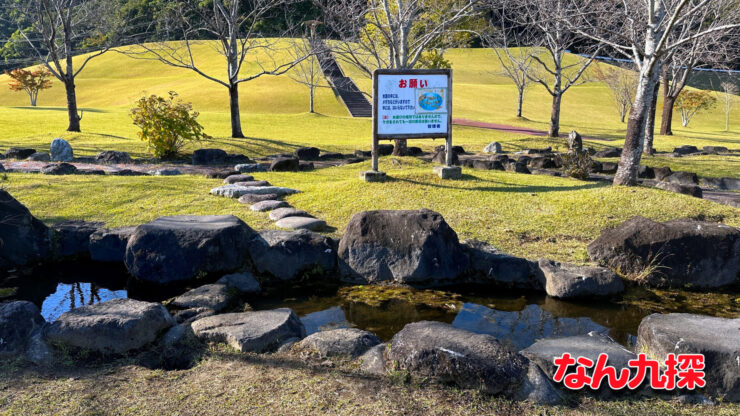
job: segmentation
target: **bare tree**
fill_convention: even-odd
[[[67,131],[79,132],[82,116],[78,110],[75,79],[91,60],[108,51],[114,44],[117,35],[125,23],[116,18],[117,1],[107,0],[29,0],[18,4],[22,6],[11,16],[15,17],[20,36],[38,58],[65,87],[69,122]],[[72,57],[86,52],[92,52],[81,57],[76,66]],[[32,22],[31,26],[26,26],[26,22]]]
[[[199,0],[177,0],[166,4],[166,9],[158,23],[162,30],[174,32],[183,40],[179,42],[169,42],[139,43],[136,48],[121,51],[135,58],[157,60],[170,66],[192,70],[199,75],[228,89],[229,95],[232,138],[243,138],[239,107],[239,84],[267,75],[282,75],[300,63],[306,56],[296,57],[287,61],[279,61],[277,55],[284,49],[290,48],[289,44],[281,41],[281,37],[287,36],[287,31],[271,38],[261,31],[265,21],[281,11],[281,7],[293,2],[295,0],[214,0],[206,2]],[[200,66],[193,50],[193,46],[207,42],[203,39],[215,39],[211,43],[219,54],[225,58],[226,70],[225,79],[207,72]],[[245,60],[258,52],[265,54],[267,58],[256,63],[260,69],[247,75],[242,72]]]
[[[316,89],[322,86],[322,81],[324,77],[319,58],[325,51],[324,43],[315,37],[315,32],[312,28],[309,37],[296,39],[290,53],[294,60],[301,61],[287,74],[292,80],[307,87],[309,94],[309,113],[315,113],[315,93]]]
[[[659,80],[659,64],[673,51],[698,39],[718,32],[726,36],[733,36],[740,27],[740,8],[736,0],[570,0],[568,18],[563,20],[571,29],[584,36],[608,46],[612,50],[630,58],[639,70],[639,83],[629,116],[624,148],[614,183],[620,185],[633,185],[637,183],[637,172],[641,158],[652,98]]]
[[[435,49],[445,49],[443,43],[455,42],[456,38],[449,34],[471,32],[462,24],[479,16],[479,10],[475,7],[481,0],[314,0],[323,12],[325,26],[340,38],[331,43],[332,52],[338,59],[355,67],[370,77],[376,68],[414,68],[425,53]],[[396,140],[393,154],[405,154],[406,140]]]
[[[614,99],[614,102],[619,114],[621,123],[624,123],[627,114],[631,106],[637,86],[637,76],[636,72],[630,69],[611,66],[603,68],[601,64],[594,65],[595,78],[605,84],[609,89]]]
[[[567,25],[568,13],[567,0],[491,0],[492,12],[503,11],[498,15],[503,27],[519,27],[533,48],[542,48],[543,53],[531,56],[535,63],[527,75],[531,81],[541,84],[552,97],[552,106],[548,136],[559,137],[562,97],[572,87],[589,81],[584,73],[593,61],[600,48],[595,48],[592,55],[586,58],[578,56],[573,63],[566,62],[566,52],[576,45],[583,38]]]
[[[721,101],[723,105],[723,109],[725,114],[725,131],[729,131],[730,127],[730,117],[734,102],[740,90],[736,84],[730,81],[726,81],[721,83],[722,94],[721,97]]]

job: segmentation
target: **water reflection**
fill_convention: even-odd
[[[351,326],[350,322],[347,319],[344,312],[341,307],[337,306],[308,314],[300,318],[306,330],[306,334],[309,335],[321,331],[342,328],[347,328]]]
[[[456,327],[478,333],[491,335],[518,350],[529,346],[539,339],[554,336],[569,336],[586,334],[592,331],[606,333],[608,328],[599,325],[587,317],[571,318],[557,317],[542,309],[539,305],[533,304],[526,305],[521,311],[510,312],[497,310],[473,303],[465,303],[451,324]]]
[[[61,314],[74,308],[82,306],[95,304],[118,298],[127,298],[127,290],[112,290],[104,288],[95,283],[76,282],[71,284],[63,283],[59,283],[55,292],[46,297],[41,306],[41,313],[46,321],[51,322],[58,318]]]

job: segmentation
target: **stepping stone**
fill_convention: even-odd
[[[258,202],[250,206],[250,210],[258,212],[263,212],[285,207],[289,207],[288,203],[284,201],[272,200],[266,200],[264,201]]]
[[[314,352],[323,358],[335,356],[346,356],[354,358],[358,357],[363,354],[370,348],[381,343],[380,339],[374,334],[370,332],[356,328],[339,328],[341,329],[328,330],[315,333],[302,340],[298,345],[299,348]]]
[[[269,214],[269,218],[274,221],[277,221],[287,217],[313,217],[305,211],[296,209],[291,207],[286,207],[284,208],[279,208],[275,209]]]
[[[277,194],[267,194],[263,195],[251,194],[245,194],[238,199],[239,202],[245,204],[252,204],[264,201],[271,200],[278,200],[281,196]]]
[[[236,185],[249,187],[258,186],[270,186],[272,185],[268,182],[263,180],[259,181],[251,181],[235,182],[234,184]]]
[[[207,284],[191,290],[175,298],[171,304],[176,307],[184,309],[201,308],[206,308],[218,312],[222,311],[230,304],[233,297],[230,293],[228,287],[224,284]]]
[[[263,195],[268,194],[277,194],[280,196],[298,193],[301,192],[295,189],[273,186],[259,186],[247,187],[234,184],[230,184],[212,189],[210,193],[214,195],[223,196],[233,198],[238,198],[244,195],[249,194]]]
[[[228,176],[224,179],[224,183],[227,184],[233,184],[237,182],[242,182],[253,181],[254,177],[250,175],[234,174],[236,175],[232,175]]]
[[[216,315],[200,319],[192,323],[193,332],[198,338],[204,341],[225,342],[241,352],[264,352],[276,350],[283,341],[294,337],[301,338],[305,337],[305,329],[299,318],[291,309],[281,308],[282,309]]]
[[[276,226],[281,228],[297,230],[301,229],[305,229],[315,231],[320,230],[326,227],[326,221],[310,217],[287,217],[280,220],[275,223]]]

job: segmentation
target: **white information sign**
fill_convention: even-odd
[[[426,74],[421,71],[409,71],[405,74],[390,74],[380,73],[376,74],[375,96],[377,133],[378,138],[389,137],[413,136],[420,137],[443,137],[448,134],[450,89],[450,78],[449,73]]]

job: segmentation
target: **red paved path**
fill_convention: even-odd
[[[537,136],[547,136],[548,132],[521,127],[476,121],[463,118],[453,118],[453,125],[481,128],[513,133]],[[583,136],[583,139],[589,140],[610,141],[607,139],[598,138],[592,137],[587,137]]]

